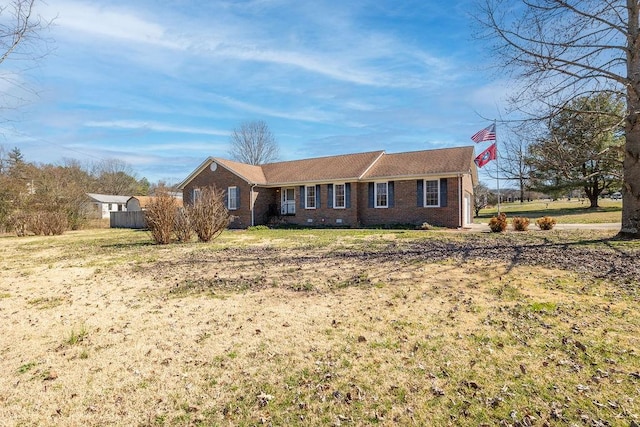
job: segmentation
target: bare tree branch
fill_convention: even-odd
[[[478,19],[484,30],[480,35],[493,43],[494,62],[517,78],[523,89],[512,100],[512,110],[523,113],[532,120],[548,121],[578,98],[604,93],[615,97],[623,95],[626,103],[624,116],[623,207],[621,235],[640,239],[640,2],[636,0],[479,0],[480,14]],[[582,176],[593,177],[592,172],[586,171]],[[616,147],[611,147],[607,152],[617,152]]]
[[[233,159],[243,163],[254,165],[258,165],[268,163],[277,159],[279,155],[279,148],[275,138],[268,126],[263,120],[243,122],[239,127],[233,130],[231,137],[231,147],[230,154]]]
[[[9,60],[18,60],[25,61],[21,66],[21,70],[12,69],[6,70],[0,74],[0,78],[17,90],[0,94],[0,109],[14,109],[25,101],[19,93],[31,92],[30,88],[25,85],[19,75],[28,69],[32,61],[37,61],[48,53],[48,40],[42,37],[43,32],[51,25],[51,21],[45,20],[35,13],[34,9],[38,0],[12,0],[0,5],[0,66],[8,64]]]

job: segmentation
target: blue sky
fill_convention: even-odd
[[[244,120],[265,120],[279,142],[282,160],[286,160],[376,150],[395,152],[473,145],[470,135],[489,124],[483,117],[499,117],[508,84],[489,69],[490,57],[482,41],[474,40],[473,1],[321,0],[308,1],[292,0],[203,1],[175,0],[97,1],[57,0],[37,4],[38,14],[56,19],[46,37],[52,40],[53,51],[27,69],[22,61],[8,61],[1,65],[3,77],[14,71],[12,86],[1,80],[0,89],[27,100],[18,110],[0,111],[0,143],[6,148],[19,147],[28,161],[60,163],[66,158],[89,162],[112,158],[127,161],[138,177],[175,183],[183,179],[208,156],[229,157],[229,133]],[[477,154],[487,145],[476,146]]]

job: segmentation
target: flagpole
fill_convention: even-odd
[[[500,214],[501,206],[501,199],[499,177],[499,152],[497,144],[498,140],[497,135],[498,134],[496,126],[496,122],[494,119],[495,138],[496,150],[496,176],[497,186],[498,200],[497,211],[498,215]]]

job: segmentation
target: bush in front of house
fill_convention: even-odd
[[[507,217],[505,213],[501,213],[496,216],[492,217],[490,221],[489,222],[489,227],[492,232],[502,232],[506,230],[507,226]]]
[[[536,223],[541,230],[552,230],[556,224],[557,221],[554,218],[547,216],[539,218],[536,222]]]
[[[250,226],[246,229],[249,231],[263,231],[271,229],[266,225],[256,225],[254,226]]]
[[[193,230],[191,222],[187,210],[183,208],[179,208],[176,212],[174,219],[174,232],[177,242],[189,242],[191,239],[193,234]]]
[[[176,199],[166,192],[161,192],[154,197],[149,203],[145,212],[145,218],[148,230],[149,230],[154,241],[158,244],[166,244],[170,243],[174,230],[174,225],[177,209]]]
[[[517,231],[527,231],[530,224],[530,222],[529,218],[523,217],[514,217],[512,220],[512,225],[514,230]]]
[[[199,196],[188,209],[188,214],[193,230],[201,242],[208,242],[215,238],[226,229],[229,224],[230,217],[224,203],[224,192],[214,187],[206,187],[201,189]]]

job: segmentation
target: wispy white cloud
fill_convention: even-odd
[[[60,34],[69,36],[70,38],[81,37],[99,37],[118,40],[122,42],[133,43],[141,43],[176,49],[185,48],[175,38],[167,37],[167,29],[158,23],[139,17],[137,11],[105,5],[94,4],[83,2],[63,0],[49,3],[44,6],[44,14],[49,17],[54,17],[55,26],[63,30]],[[82,38],[76,40],[81,43]]]
[[[225,136],[229,136],[230,132],[216,129],[209,129],[180,126],[174,126],[161,123],[147,121],[125,120],[113,120],[109,121],[87,121],[84,125],[88,127],[120,129],[128,129],[160,132],[194,134]]]
[[[172,141],[174,142],[160,143],[156,143],[146,144],[142,147],[136,147],[134,151],[140,151],[152,153],[160,153],[177,151],[202,153],[223,152],[227,151],[229,148],[229,142],[195,141]]]
[[[351,22],[337,24],[332,20],[324,20],[322,25],[332,22],[331,28],[319,28],[314,31],[324,32],[323,38],[314,38],[312,42],[303,38],[293,37],[280,27],[274,28],[274,23],[267,20],[261,21],[251,16],[243,19],[235,17],[229,22],[222,22],[226,15],[210,17],[204,22],[192,16],[190,26],[185,29],[180,25],[188,22],[186,17],[178,15],[173,23],[163,23],[160,16],[150,14],[140,6],[121,7],[95,4],[70,0],[65,0],[47,5],[49,16],[57,15],[56,23],[67,40],[78,42],[89,41],[99,50],[100,44],[111,43],[123,44],[123,52],[127,52],[138,44],[151,48],[182,51],[184,55],[205,55],[199,60],[214,60],[229,59],[237,61],[265,63],[285,66],[344,82],[367,86],[409,88],[419,87],[431,82],[449,79],[452,67],[445,58],[440,58],[387,34],[368,29],[363,36],[361,29]],[[410,64],[414,71],[399,71],[398,60]],[[153,52],[145,51],[145,56],[152,56]],[[185,59],[175,58],[179,62]]]
[[[310,107],[301,108],[294,111],[281,111],[273,108],[269,108],[238,100],[228,96],[214,96],[220,103],[239,110],[261,116],[273,117],[301,121],[317,123],[329,123],[336,120],[336,115],[330,112],[324,111]]]

